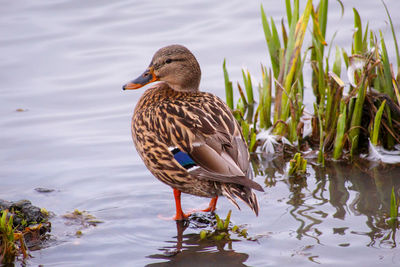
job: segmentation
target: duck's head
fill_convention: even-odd
[[[123,88],[125,90],[138,89],[149,83],[157,81],[164,81],[172,88],[179,91],[197,91],[199,86],[201,74],[200,67],[194,55],[185,47],[181,45],[171,45],[159,49],[155,54],[149,66],[144,73],[134,80],[124,85]]]

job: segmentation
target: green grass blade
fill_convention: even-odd
[[[246,73],[242,68],[242,71],[243,79],[247,96],[247,101],[249,105],[253,105],[254,103],[253,88],[250,74],[247,70]]]
[[[241,122],[242,132],[245,139],[247,143],[250,143],[249,136],[250,129],[249,125],[246,121],[242,120]]]
[[[358,148],[359,135],[361,122],[363,104],[364,104],[367,86],[367,75],[365,72],[363,78],[361,85],[358,89],[358,94],[356,100],[352,117],[351,122],[349,136],[351,143],[351,151],[350,153],[352,157]]]
[[[284,89],[287,91],[290,96],[290,91],[292,87],[293,78],[296,71],[302,71],[297,69],[297,62],[300,57],[300,53],[309,19],[311,14],[312,8],[312,0],[309,0],[302,16],[296,24],[293,23],[290,28],[290,32],[287,51],[285,53]],[[288,118],[289,110],[288,95],[282,93],[282,111],[280,119],[284,121]],[[294,14],[298,14],[298,11],[295,6]]]
[[[317,39],[321,45],[327,45],[326,41],[325,40],[325,34],[323,31],[322,26],[324,26],[320,23],[323,23],[320,19],[316,12],[312,9],[312,13],[311,13],[313,21],[313,37]],[[325,27],[325,31],[326,29],[326,25],[324,25]]]
[[[386,101],[387,100],[384,100],[378,110],[375,116],[373,128],[372,136],[371,140],[372,144],[376,146],[378,143],[379,132],[380,128],[381,120],[385,105]]]
[[[8,210],[3,210],[2,213],[2,215],[0,219],[0,230],[4,231],[5,228],[4,228],[6,224],[6,221]]]
[[[293,21],[294,25],[299,19],[299,13],[300,7],[299,0],[294,0],[294,5],[292,14],[292,18],[290,22],[291,22],[290,26],[291,26]]]
[[[354,16],[354,26],[356,30],[354,34],[353,53],[354,54],[362,54],[362,25],[360,16],[358,12],[355,8],[353,8]]]
[[[291,0],[285,0],[286,12],[287,17],[289,25],[290,25],[292,18],[291,2]]]
[[[345,10],[343,2],[341,0],[337,0],[337,1],[341,7],[341,16],[342,18],[344,14],[344,10]]]
[[[316,80],[316,87],[315,91],[318,95],[317,102],[319,104],[321,99],[324,100],[325,98],[325,91],[326,87],[325,78],[325,74],[323,68],[323,46],[320,46],[315,38],[312,39],[315,49],[313,50],[314,54],[314,60],[316,65],[316,69],[313,69]]]
[[[246,96],[245,96],[243,91],[239,83],[237,83],[238,89],[240,96],[241,101],[242,99],[242,104],[245,106],[243,107],[247,107],[248,105],[248,103],[246,99]]]
[[[220,217],[216,214],[215,215],[216,220],[217,224],[217,225],[216,229],[219,230],[223,230],[223,227],[224,223],[222,219],[220,219]]]
[[[267,19],[262,5],[261,6],[261,15],[264,34],[267,44],[271,60],[271,62],[274,74],[274,77],[278,78],[280,65],[279,64],[279,56],[280,46],[281,48],[279,37],[278,37],[275,25],[271,17],[271,21],[272,25],[270,28],[270,26]]]
[[[397,85],[396,81],[393,77],[392,79],[392,83],[395,93],[398,103],[399,107],[400,105],[400,94],[399,89]],[[399,73],[400,75],[400,72]]]
[[[229,108],[233,110],[233,92],[232,83],[229,79],[229,76],[226,67],[226,59],[224,59],[223,64],[223,68],[225,85],[226,101],[227,104]]]
[[[367,51],[368,49],[368,36],[369,24],[368,21],[365,29],[363,40],[362,43],[362,51]]]
[[[284,48],[285,51],[287,49],[288,37],[285,25],[283,18],[281,21],[282,37]],[[274,29],[275,24],[272,24],[273,20],[271,18],[271,23]],[[276,31],[276,26],[275,29]]]
[[[224,222],[224,230],[227,230],[229,225],[232,211],[230,209],[229,211],[226,218]]]
[[[272,92],[272,88],[271,71],[268,76],[267,69],[264,67],[262,67],[262,85],[260,86],[259,99],[259,106],[258,106],[260,117],[260,128],[267,129],[272,126],[271,121],[271,115],[272,95],[271,97]]]
[[[394,28],[392,20],[390,14],[386,5],[384,1],[382,0],[382,2],[385,8],[387,15],[389,19],[390,24],[393,37],[396,51],[397,65],[399,69],[400,67],[400,57],[398,44],[397,39]]]
[[[333,157],[336,161],[337,160],[341,157],[343,150],[344,141],[343,137],[346,130],[346,107],[345,102],[341,101],[341,111],[338,120],[336,132],[334,147]]]
[[[336,47],[335,59],[332,70],[339,78],[341,74],[341,55],[340,51],[341,52],[339,47]]]
[[[318,162],[318,163],[322,164],[323,167],[324,165],[324,145],[323,147],[324,137],[323,126],[321,112],[322,114],[322,112],[321,108],[317,108],[317,106],[315,102],[314,104],[314,109],[316,113],[318,118],[319,132],[319,138],[320,140],[319,145]]]
[[[392,85],[392,79],[390,63],[389,58],[386,47],[382,32],[380,30],[381,46],[381,58],[383,66],[383,74],[385,82],[384,93],[388,94],[393,100],[394,98],[394,91]]]
[[[255,128],[252,128],[250,136],[250,140],[249,149],[250,152],[255,152],[256,149],[257,135],[254,129]]]
[[[319,4],[318,11],[318,15],[319,27],[321,31],[322,36],[325,38],[326,30],[327,26],[328,12],[328,0],[321,0]]]
[[[343,112],[338,112],[343,104],[341,101],[343,96],[343,91],[345,84],[334,72],[328,72],[329,80],[327,93],[328,95],[328,99],[327,103],[329,104],[329,109],[326,105],[325,114],[325,125],[326,135],[333,136],[337,125],[338,115]]]
[[[347,53],[342,47],[342,54],[346,68],[347,70],[349,67],[349,58]]]
[[[394,192],[394,187],[392,187],[391,195],[390,210],[390,218],[393,220],[397,220],[398,214],[398,205],[396,199],[395,190]]]

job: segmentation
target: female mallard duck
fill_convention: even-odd
[[[132,134],[134,143],[139,154],[147,167],[155,177],[173,188],[176,207],[175,220],[184,220],[189,216],[182,211],[180,200],[181,192],[199,196],[212,198],[208,208],[202,211],[215,211],[218,196],[225,195],[235,206],[239,208],[234,197],[241,199],[258,215],[258,204],[256,196],[252,189],[263,191],[262,187],[257,183],[251,180],[251,173],[248,149],[241,133],[241,129],[227,105],[219,98],[209,93],[199,91],[199,86],[201,74],[200,67],[194,55],[186,48],[180,45],[171,45],[160,49],[156,52],[149,66],[143,74],[131,82],[123,86],[123,89],[137,89],[151,82],[162,81],[145,91],[136,106],[132,120]]]

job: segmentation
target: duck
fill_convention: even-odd
[[[122,86],[124,90],[135,90],[154,82],[151,87],[144,91],[137,103],[132,118],[131,125],[132,139],[137,151],[147,168],[157,179],[171,187],[174,195],[176,212],[172,219],[179,221],[187,220],[191,213],[184,213],[181,204],[181,193],[202,197],[211,198],[208,208],[199,211],[215,212],[218,197],[224,196],[240,210],[236,198],[241,200],[249,206],[258,217],[259,207],[256,195],[253,190],[264,191],[261,185],[253,181],[249,151],[240,126],[229,107],[218,97],[210,93],[199,90],[201,75],[200,65],[191,51],[184,46],[176,44],[164,47],[156,51],[149,65],[142,75]]]

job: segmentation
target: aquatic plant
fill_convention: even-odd
[[[86,211],[81,211],[77,209],[76,209],[72,212],[67,213],[61,216],[63,218],[69,221],[68,224],[74,224],[80,227],[75,233],[75,236],[79,238],[83,235],[83,229],[92,226],[97,226],[97,224],[102,223],[104,222],[100,220],[99,220],[94,216],[88,212]]]
[[[22,233],[14,228],[13,223],[13,215],[9,214],[9,210],[3,210],[0,219],[0,263],[6,264],[13,263],[15,259],[19,253],[23,254],[24,259],[28,256],[26,247],[24,239]]]
[[[29,256],[28,249],[31,246],[37,246],[39,242],[47,239],[47,233],[50,232],[51,224],[48,220],[52,213],[43,208],[35,207],[29,200],[22,200],[13,202],[2,200],[0,198],[0,263],[12,264],[16,261],[24,260]]]
[[[258,104],[254,103],[254,89],[249,71],[242,71],[243,81],[246,95],[238,82],[239,99],[234,107],[232,83],[229,78],[225,59],[223,67],[228,105],[235,111],[235,115],[242,127],[245,138],[251,152],[258,150],[263,151],[266,138],[261,138],[265,131],[276,136],[274,140],[287,140],[297,147],[297,152],[310,148],[318,152],[318,162],[323,165],[326,158],[341,159],[355,156],[367,151],[370,142],[390,150],[400,143],[400,95],[399,91],[400,75],[400,55],[396,35],[390,15],[384,2],[393,37],[397,62],[397,75],[389,59],[383,34],[379,31],[379,37],[369,28],[368,24],[364,27],[358,10],[353,9],[355,30],[351,42],[351,50],[348,54],[344,48],[336,47],[333,62],[329,61],[332,48],[325,40],[328,21],[328,0],[320,0],[318,6],[314,6],[311,0],[307,1],[301,16],[299,1],[285,0],[287,27],[282,19],[280,35],[273,19],[268,19],[261,5],[261,19],[272,67],[261,66],[262,79],[258,87]],[[303,112],[305,107],[303,103],[304,92],[303,67],[308,61],[312,70],[311,87],[316,100],[314,104],[311,119],[307,119]],[[312,17],[311,46],[303,48],[307,26]],[[346,66],[349,84],[343,83],[341,70],[343,62]],[[305,123],[311,122],[312,133],[304,137]],[[336,1],[341,5],[344,13],[343,3]],[[274,102],[272,94],[273,90],[275,95]]]
[[[293,159],[289,161],[289,167],[288,174],[291,175],[299,176],[305,174],[306,170],[307,162],[301,155],[300,153],[296,153]]]
[[[76,208],[73,212],[67,213],[61,216],[65,219],[75,222],[75,223],[84,227],[95,226],[100,223],[103,223],[103,221],[99,220],[94,216],[88,212],[86,211],[81,211],[77,209]]]
[[[390,217],[388,221],[388,224],[394,227],[397,227],[398,225],[398,202],[396,198],[396,193],[395,195],[394,187],[392,187],[390,205]]]
[[[50,231],[51,225],[48,221],[50,214],[45,208],[39,208],[32,205],[30,201],[26,200],[23,200],[15,202],[2,201],[2,206],[3,210],[0,210],[1,217],[0,218],[0,263],[13,263],[17,260],[24,259],[28,257],[28,247],[32,244],[37,244],[37,240],[45,240],[46,233]]]
[[[232,224],[230,220],[231,216],[231,210],[229,210],[228,214],[224,220],[220,218],[216,213],[215,216],[216,221],[213,227],[213,230],[202,230],[200,233],[200,240],[209,240],[222,241],[220,240],[230,241],[231,239],[231,233],[236,233],[237,235],[242,237],[247,238],[247,231],[245,228],[237,226],[238,225],[231,226]]]

